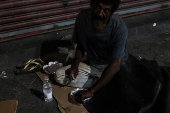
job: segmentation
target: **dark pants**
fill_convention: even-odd
[[[93,97],[85,104],[84,105],[90,113],[150,113],[148,112],[147,112],[153,105],[159,93],[161,88],[161,84],[157,77],[155,75],[153,69],[148,68],[143,62],[130,55],[128,60],[124,63],[123,62],[120,70],[113,78],[113,79],[100,89],[94,93]],[[157,65],[154,65],[154,69],[155,67]]]

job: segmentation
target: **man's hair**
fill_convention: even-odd
[[[111,5],[112,7],[112,12],[114,12],[118,9],[120,2],[120,0],[91,0],[90,6],[91,5],[92,6],[97,3],[101,3],[107,5]]]

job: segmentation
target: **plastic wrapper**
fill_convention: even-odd
[[[70,96],[73,101],[76,102],[75,99],[75,95],[78,91],[83,90],[88,90],[83,88],[82,88],[78,88],[70,92]],[[88,102],[92,97],[92,96],[83,100],[86,102]],[[77,103],[78,105],[78,102]]]
[[[46,74],[53,74],[59,69],[63,67],[63,64],[56,61],[54,62],[49,62],[48,65],[44,65],[43,67],[43,71],[44,70]]]
[[[7,76],[6,77],[6,72],[4,71],[2,71],[1,75],[0,73],[0,78],[6,78]]]
[[[58,47],[59,51],[59,53],[61,53],[68,54],[68,55],[65,61],[66,63],[69,59],[69,58],[73,59],[75,56],[75,50],[69,50],[68,48],[62,47]]]

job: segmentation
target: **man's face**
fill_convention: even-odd
[[[99,21],[103,23],[107,22],[109,19],[112,13],[111,9],[112,11],[112,6],[111,5],[107,5],[100,3],[95,3],[92,7],[92,17],[93,21]]]

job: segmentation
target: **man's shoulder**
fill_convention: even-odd
[[[123,28],[127,29],[126,23],[124,21],[120,16],[116,14],[112,14],[111,19],[112,23],[114,26]]]

